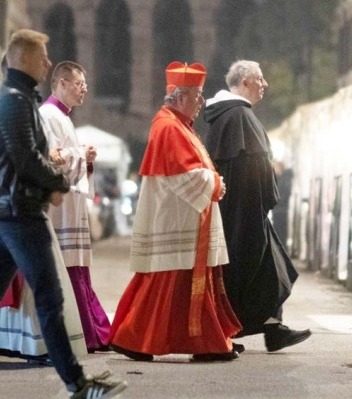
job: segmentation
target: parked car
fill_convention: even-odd
[[[92,241],[97,241],[103,238],[107,238],[114,233],[116,228],[115,219],[114,205],[112,201],[106,196],[102,196],[96,192],[94,199],[87,199],[88,211],[88,215],[90,228],[90,232]]]
[[[75,128],[78,139],[81,144],[85,144],[89,143],[97,148],[97,157],[94,163],[94,176],[95,190],[96,194],[94,200],[88,200],[88,209],[92,240],[97,240],[119,232],[118,228],[119,220],[117,216],[120,210],[121,182],[124,181],[129,171],[129,166],[132,160],[127,143],[119,137],[111,134],[91,125],[86,125]]]

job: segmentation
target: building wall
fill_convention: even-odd
[[[122,116],[116,110],[108,106],[103,106],[94,96],[94,86],[95,24],[95,12],[101,0],[75,0],[75,2],[65,1],[72,9],[75,17],[75,30],[77,42],[77,62],[81,63],[87,71],[88,93],[85,104],[73,112],[72,116],[76,125],[92,124],[102,129],[118,135],[128,141],[140,142],[145,143],[155,109],[152,104],[152,87],[153,57],[152,26],[153,10],[157,0],[127,0],[126,2],[130,10],[131,18],[132,74],[131,102],[128,112]],[[212,19],[220,0],[188,0],[193,12],[194,60],[179,60],[191,62],[197,61],[209,65],[213,51],[215,31]],[[44,32],[44,20],[46,12],[59,0],[8,0],[6,16],[0,12],[0,22],[6,21],[6,33],[0,34],[0,40],[6,41],[10,33],[17,28],[28,27]],[[4,0],[0,0],[0,10],[4,9]],[[45,87],[40,88],[45,92]],[[164,75],[159,78],[164,79]]]
[[[154,114],[152,85],[153,81],[153,49],[152,26],[153,11],[157,0],[126,0],[131,16],[132,75],[131,100],[128,112],[122,116],[114,108],[102,105],[94,96],[93,87],[94,87],[95,19],[96,10],[101,0],[81,0],[65,1],[72,8],[75,18],[75,31],[77,39],[77,60],[86,68],[89,91],[85,104],[73,113],[73,118],[76,125],[92,124],[102,129],[118,135],[128,140],[145,142],[146,140],[151,120]],[[0,0],[0,48],[3,47],[10,33],[17,28],[30,26],[38,30],[43,30],[44,17],[49,8],[59,0]],[[183,61],[198,61],[210,66],[211,57],[214,52],[215,38],[215,29],[213,17],[221,0],[188,0],[193,12],[194,60],[179,60]],[[352,21],[352,0],[341,0],[337,20],[337,35],[341,28]],[[350,71],[341,75],[338,82],[340,87],[352,84],[352,64]],[[352,33],[349,50],[352,55]],[[164,80],[164,75],[159,78]]]
[[[0,0],[0,58],[1,60],[5,50],[7,41],[12,32],[20,28],[29,27],[31,23],[29,16],[27,12],[27,4],[26,0]],[[3,78],[0,71],[0,83]]]
[[[341,0],[337,12],[337,33],[339,44],[339,63],[340,75],[337,82],[339,88],[348,86],[352,84],[352,0]]]
[[[115,133],[124,138],[132,136],[137,140],[145,141],[147,136],[151,119],[155,111],[152,105],[152,59],[153,55],[152,36],[152,20],[153,10],[156,0],[131,0],[127,1],[131,15],[132,63],[132,82],[131,103],[128,113],[123,116],[119,115],[116,110],[103,107],[94,99],[93,90],[89,93],[85,105],[74,114],[75,123],[79,125],[88,123],[93,124],[102,129]],[[99,1],[76,0],[68,3],[72,8],[75,16],[78,55],[77,61],[83,65],[87,71],[88,86],[93,87],[94,68],[95,14]],[[208,64],[213,49],[214,37],[214,30],[212,22],[212,15],[220,0],[214,0],[205,2],[201,0],[193,0],[189,2],[193,8],[194,30],[194,44],[196,61]],[[33,29],[43,30],[43,21],[45,13],[57,0],[27,0]],[[164,80],[164,75],[159,78]]]
[[[26,0],[0,0],[0,51],[3,52],[5,48],[7,40],[13,31],[19,28],[26,27],[30,27],[30,20],[27,11],[27,4]]]
[[[0,0],[0,52],[2,53],[3,50],[5,46],[6,38],[6,30],[7,10],[7,0]]]

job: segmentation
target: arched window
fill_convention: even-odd
[[[131,80],[131,50],[130,27],[130,15],[128,7],[124,0],[102,0],[97,9],[96,20],[96,43],[95,66],[96,79],[95,80],[95,94],[98,100],[109,106],[118,106],[122,112],[126,111],[129,105],[130,100]]]
[[[48,53],[50,58],[54,65],[62,61],[67,60],[76,61],[77,56],[76,51],[75,22],[73,12],[70,6],[63,2],[58,2],[49,8],[44,18],[44,30],[49,35],[50,39],[48,43]]]
[[[158,0],[155,6],[153,16],[153,41],[154,45],[153,64],[153,105],[156,106],[161,104],[165,91],[165,79],[163,79],[165,69],[168,64],[173,61],[187,62],[190,63],[194,62],[193,34],[192,31],[193,22],[191,9],[187,0]]]

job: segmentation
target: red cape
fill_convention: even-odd
[[[150,175],[169,176],[184,173],[196,168],[204,168],[204,164],[197,148],[188,135],[195,134],[181,120],[178,116],[166,107],[162,107],[153,120],[148,143],[140,169],[139,173],[142,175]],[[198,141],[200,140],[194,135]]]

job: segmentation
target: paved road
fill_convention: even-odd
[[[109,369],[128,381],[130,386],[121,397],[125,399],[243,399],[350,399],[352,395],[352,293],[348,292],[340,285],[319,275],[302,270],[293,292],[286,304],[284,311],[285,322],[293,328],[311,328],[314,334],[308,341],[282,351],[270,354],[265,351],[263,337],[259,335],[238,340],[248,348],[237,360],[231,363],[193,364],[186,355],[171,355],[157,358],[153,363],[135,362],[114,353],[92,354],[81,360],[88,372],[96,372]],[[94,266],[91,273],[94,287],[107,312],[112,316],[119,298],[131,276],[128,270],[129,238],[114,237],[94,245]],[[0,357],[0,399],[32,399],[65,398],[65,392],[59,379],[52,368],[33,368],[22,362]]]

